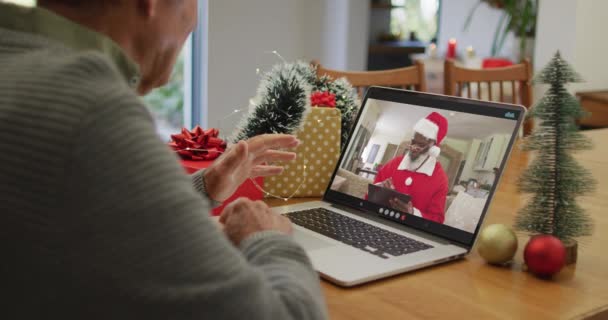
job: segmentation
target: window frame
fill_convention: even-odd
[[[208,0],[198,0],[198,22],[185,49],[186,55],[184,93],[186,96],[184,100],[184,124],[189,124],[191,128],[199,125],[206,129],[208,125],[207,118],[208,112],[208,24],[209,19],[208,10],[209,7]]]

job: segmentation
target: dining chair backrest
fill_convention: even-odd
[[[521,63],[505,67],[484,69],[471,69],[459,66],[451,59],[446,59],[444,67],[444,92],[446,95],[466,97],[475,99],[520,104],[529,109],[532,103],[532,70],[531,65],[528,59],[524,59]],[[524,124],[524,135],[528,135],[532,130],[532,121],[526,121]]]
[[[356,89],[360,98],[362,98],[367,88],[371,86],[380,86],[398,88],[419,91],[426,91],[426,87],[424,65],[421,61],[417,61],[413,66],[401,68],[376,71],[345,71],[329,69],[324,67],[314,60],[312,64],[316,69],[317,76],[320,77],[326,75],[333,79],[344,78]]]

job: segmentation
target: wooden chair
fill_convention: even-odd
[[[470,69],[456,66],[453,60],[446,60],[444,72],[444,91],[446,95],[461,96],[485,100],[514,103],[522,105],[529,109],[532,103],[532,89],[531,85],[532,75],[532,68],[528,59],[524,59],[522,63],[506,67],[487,69]],[[531,120],[524,123],[524,135],[530,134],[533,124]]]
[[[345,71],[333,70],[325,68],[315,61],[311,63],[316,68],[318,77],[326,75],[333,79],[337,79],[342,77],[346,78],[357,91],[360,98],[362,98],[368,86],[381,86],[406,89],[421,91],[426,91],[426,87],[424,65],[421,61],[417,61],[414,66],[401,68],[376,71]]]

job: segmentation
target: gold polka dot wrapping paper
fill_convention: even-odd
[[[286,168],[281,175],[265,178],[264,190],[270,194],[282,197],[321,197],[327,188],[331,177],[340,155],[341,121],[341,113],[339,109],[322,107],[312,107],[311,111],[307,116],[302,127],[296,134],[301,143],[297,148],[290,150],[297,153],[297,160],[278,164]]]

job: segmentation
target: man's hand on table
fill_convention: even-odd
[[[221,202],[229,198],[246,179],[256,177],[277,175],[283,172],[283,167],[268,165],[264,163],[271,163],[277,161],[288,161],[296,159],[296,154],[292,152],[281,151],[276,149],[293,148],[299,145],[299,141],[295,136],[279,134],[266,134],[251,138],[245,141],[241,141],[230,148],[208,168],[206,169],[204,174],[205,186],[209,197],[216,201]]]
[[[292,225],[289,219],[272,211],[263,201],[254,201],[244,198],[240,198],[226,206],[221,215],[219,221],[223,226],[223,230],[226,235],[233,243],[236,247],[240,244],[242,240],[255,233],[263,231],[278,231],[290,235],[293,231]]]

